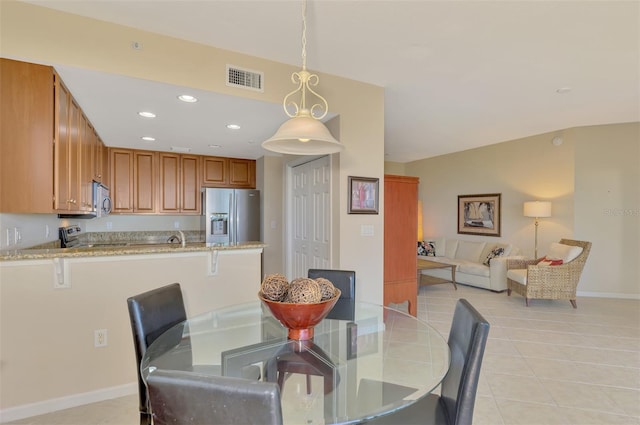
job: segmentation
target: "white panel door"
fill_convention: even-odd
[[[291,240],[292,251],[291,266],[292,274],[289,278],[305,277],[309,268],[330,268],[330,180],[329,157],[326,156],[292,168],[291,194],[292,218]]]

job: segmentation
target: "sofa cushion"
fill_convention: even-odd
[[[456,239],[446,239],[444,256],[450,258],[455,258],[456,251],[458,246],[458,240]]]
[[[483,262],[484,266],[489,266],[490,262],[493,258],[498,257],[504,255],[504,251],[505,251],[503,247],[497,247],[497,245],[494,249],[487,254]]]
[[[519,283],[523,285],[526,285],[527,281],[527,270],[525,269],[511,269],[507,271],[507,278]]]
[[[490,277],[490,268],[486,266],[476,262],[468,261],[462,261],[457,267],[457,272],[462,273],[470,274],[479,276]]]
[[[480,256],[485,246],[485,242],[459,241],[455,256],[454,258],[467,260],[469,261],[481,263]]]
[[[552,259],[559,259],[563,260],[563,263],[567,263],[575,259],[582,252],[583,248],[576,246],[566,245],[555,242],[551,244],[549,251],[546,255],[547,258]]]
[[[433,243],[435,247],[435,256],[441,257],[445,256],[446,252],[445,248],[446,246],[446,239],[443,237],[439,237],[437,238],[429,238],[428,241]]]

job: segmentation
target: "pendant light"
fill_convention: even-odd
[[[283,123],[272,137],[262,143],[262,147],[270,151],[287,154],[302,155],[317,155],[335,153],[341,151],[344,146],[332,136],[328,129],[320,120],[328,114],[328,102],[312,88],[319,83],[319,77],[307,71],[306,66],[306,0],[304,0],[302,10],[302,22],[303,26],[302,39],[302,69],[298,72],[294,72],[291,76],[292,83],[299,85],[296,89],[286,95],[283,101],[283,109],[290,119]],[[311,106],[307,107],[307,91],[317,97],[318,101]],[[299,102],[292,98],[299,96]],[[293,113],[289,111],[289,107],[293,109]]]

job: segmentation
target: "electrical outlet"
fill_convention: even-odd
[[[98,348],[101,347],[106,347],[107,345],[107,329],[100,329],[94,331],[94,347]]]
[[[106,228],[108,229],[112,229],[113,227],[113,223],[111,222],[106,222]]]
[[[174,227],[175,229],[179,229],[180,227],[180,223],[179,221],[175,221],[174,223]]]
[[[48,224],[45,224],[45,238],[47,238],[48,239],[50,235],[50,228]]]
[[[16,245],[21,244],[22,238],[22,231],[20,227],[16,227],[15,229],[14,227],[14,237],[15,243]]]

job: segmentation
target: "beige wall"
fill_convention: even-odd
[[[604,296],[608,295],[633,294],[638,298],[640,291],[640,261],[638,261],[640,250],[640,123],[584,127],[573,129],[572,134],[576,141],[575,158],[574,234],[583,235],[585,239],[593,242],[593,248],[578,290]]]
[[[41,63],[83,67],[130,76],[278,103],[291,90],[290,75],[299,68],[130,28],[98,21],[18,2],[3,1],[1,18],[2,56]],[[337,186],[332,201],[340,216],[334,222],[338,227],[335,231],[338,256],[334,266],[356,270],[359,284],[366,290],[359,291],[358,296],[363,301],[382,302],[382,261],[372,264],[369,258],[382,258],[383,242],[383,215],[347,215],[347,177],[351,175],[382,178],[384,153],[384,92],[382,88],[326,74],[319,74],[322,94],[328,99],[331,110],[339,115],[337,122],[339,138],[346,148],[340,155],[340,166],[335,175]],[[264,71],[265,81],[269,82],[263,94],[229,87],[223,83],[226,63]],[[374,237],[362,237],[359,230],[362,224],[374,225]],[[263,174],[282,172],[283,167],[267,162]],[[140,41],[146,47],[142,52],[129,48],[132,40]],[[276,209],[280,200],[274,201],[267,198],[265,206]],[[270,258],[266,261],[274,267],[280,259]]]
[[[385,161],[384,166],[384,170],[385,174],[400,175],[405,175],[406,171],[406,164],[402,163],[393,162],[387,161]]]
[[[534,245],[534,220],[523,216],[523,202],[530,200],[547,200],[552,202],[552,217],[540,219],[538,234],[538,256],[544,255],[549,244],[562,238],[572,238],[591,241],[594,245],[578,289],[579,294],[638,298],[640,276],[637,258],[639,235],[638,218],[640,214],[639,189],[640,185],[639,124],[586,127],[561,131],[563,142],[559,147],[550,143],[557,132],[539,135],[470,150],[413,162],[406,164],[406,174],[420,178],[419,198],[423,203],[424,236],[444,236],[470,240],[501,240],[515,244],[529,257],[533,257]],[[502,219],[501,238],[492,238],[457,234],[457,195],[501,192],[502,205],[501,212]]]

